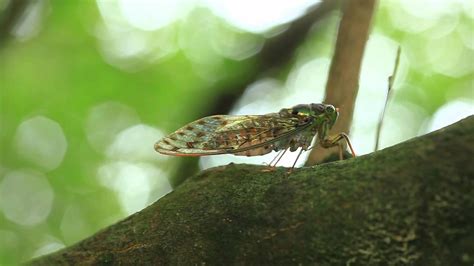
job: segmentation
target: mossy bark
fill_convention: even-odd
[[[283,167],[267,173],[264,166],[250,165],[229,165],[207,170],[189,179],[174,191],[145,209],[77,244],[60,251],[32,261],[31,265],[76,264],[152,264],[156,265],[239,264],[260,265],[264,264],[371,265],[472,265],[474,258],[474,117],[470,117],[444,129],[371,154],[344,161],[297,169],[289,177]]]

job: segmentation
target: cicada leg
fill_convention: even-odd
[[[286,149],[284,149],[281,155],[280,157],[279,155],[279,157],[274,164],[273,167],[277,167],[276,166],[281,159],[284,155],[288,149],[287,147]],[[274,158],[276,159],[280,153]],[[270,165],[271,167],[271,162]]]
[[[341,142],[338,142],[339,152],[339,159],[342,160],[344,159],[343,154],[343,146]]]
[[[329,148],[338,145],[339,147],[339,154],[341,159],[342,159],[343,147],[341,141],[345,140],[351,152],[353,157],[356,157],[353,147],[347,134],[343,133],[339,133],[339,134],[333,137],[329,137],[321,141],[321,146],[325,148]]]
[[[286,150],[280,150],[277,154],[270,162],[270,163],[267,165],[271,167],[274,162],[282,153],[283,152]]]
[[[264,172],[268,172],[273,171],[280,160],[284,155],[288,149],[288,148],[285,149],[278,152],[278,153],[272,160],[269,164],[269,168],[265,169]],[[273,165],[274,160],[275,162]]]
[[[291,168],[289,169],[288,174],[292,174],[291,173],[295,166],[300,156],[304,150],[303,151],[303,147],[298,154]]]

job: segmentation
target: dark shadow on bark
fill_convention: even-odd
[[[297,169],[288,177],[285,168],[279,168],[274,172],[263,172],[265,166],[249,165],[229,165],[207,170],[188,180],[171,193],[145,209],[77,244],[55,253],[32,261],[32,265],[76,264],[181,265],[213,264],[222,265],[235,264],[254,265],[271,264],[294,265],[298,264],[337,265],[351,264],[356,265],[472,265],[474,258],[474,163],[474,117],[472,116],[448,127],[377,152],[348,160]]]

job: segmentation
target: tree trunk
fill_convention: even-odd
[[[402,265],[472,265],[474,258],[474,155],[474,117],[472,116],[449,127],[374,153],[347,160],[297,169],[289,177],[284,167],[268,173],[265,166],[232,164],[207,170],[186,181],[174,191],[145,209],[79,243],[60,251],[31,261],[31,265],[76,264],[142,264],[165,265],[237,264],[254,265],[271,264],[294,265],[298,264],[337,265]]]

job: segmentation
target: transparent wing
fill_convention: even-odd
[[[163,154],[178,156],[198,156],[222,154],[228,154],[245,155],[249,156],[265,154],[271,151],[275,142],[293,135],[307,127],[310,123],[303,123],[297,118],[282,118],[276,113],[264,115],[246,115],[242,116],[218,115],[206,117],[190,123],[167,136],[155,144],[155,150]],[[243,153],[243,152],[252,150],[252,152]]]

